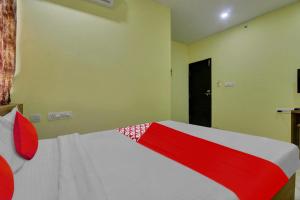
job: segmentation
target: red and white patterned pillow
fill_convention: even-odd
[[[149,127],[150,127],[151,123],[145,123],[143,124],[136,125],[132,126],[128,126],[123,128],[119,128],[116,130],[122,134],[123,134],[131,139],[135,141],[138,141],[142,135],[146,132]]]

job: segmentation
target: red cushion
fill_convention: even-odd
[[[18,111],[16,114],[14,126],[14,140],[16,151],[19,155],[25,159],[30,160],[32,159],[37,151],[38,147],[38,138],[36,130],[32,123],[21,114]]]
[[[13,173],[9,165],[4,158],[0,155],[0,199],[3,200],[11,200],[13,196],[14,190],[14,178]]]

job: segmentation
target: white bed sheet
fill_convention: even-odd
[[[57,139],[49,139],[45,140],[39,140],[39,148],[35,156],[31,161],[27,161],[24,165],[20,171],[15,174],[15,191],[14,195],[13,200],[54,200],[58,199],[58,181],[59,163],[58,161],[59,157],[58,150]]]
[[[115,130],[94,133],[80,136],[80,140],[83,147],[88,154],[95,168],[96,173],[101,179],[107,200],[198,200],[202,199],[207,200],[227,199],[230,200],[237,199],[236,195],[224,187],[204,176],[158,154],[132,141],[120,134]],[[271,161],[279,165],[289,177],[299,168],[299,151],[296,146],[286,143],[269,139],[196,126],[170,121],[164,121],[162,124],[217,143],[252,154]],[[58,199],[59,177],[59,148],[57,139],[41,140],[39,151],[36,157],[31,161],[26,163],[24,167],[15,177],[16,186],[14,200],[54,200]]]
[[[94,166],[97,166],[97,173],[101,178],[107,195],[107,199],[112,200],[203,200],[233,200],[237,199],[235,194],[221,185],[198,173],[188,168],[162,156],[130,140],[126,137],[114,131],[106,131],[104,132],[85,135],[83,144],[88,151],[92,158],[98,158],[93,160]]]

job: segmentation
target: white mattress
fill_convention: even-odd
[[[95,133],[79,136],[82,146],[88,154],[97,175],[101,180],[106,198],[101,199],[118,200],[175,200],[226,199],[230,200],[237,199],[235,194],[212,180],[156,153],[130,140],[116,131],[112,130]],[[299,166],[299,151],[297,147],[291,144],[264,138],[190,125],[170,121],[162,122],[163,124],[190,134],[263,158],[278,164],[289,177],[295,173]],[[15,200],[53,200],[58,199],[60,186],[59,169],[59,148],[57,139],[40,141],[39,151],[35,158],[31,161],[26,163],[25,167],[15,176]]]

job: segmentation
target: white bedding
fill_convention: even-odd
[[[40,141],[39,152],[33,160],[26,163],[22,170],[15,176],[15,200],[67,200],[71,199],[78,200],[82,199],[97,200],[196,200],[238,199],[235,194],[212,180],[156,153],[130,140],[115,130],[111,130],[80,136],[76,134],[55,139]],[[289,177],[295,173],[299,166],[299,152],[296,146],[286,143],[263,138],[196,126],[171,121],[167,121],[162,124],[217,143],[269,160],[279,165]]]
[[[93,164],[90,156],[82,144],[80,135],[76,134],[60,137],[58,139],[58,144],[60,156],[59,162],[58,191],[58,200],[64,200],[68,199],[73,200],[81,200],[86,199],[97,200],[95,199],[103,200],[107,200],[105,193],[102,181],[100,176],[98,175],[94,165]]]
[[[39,140],[39,147],[38,151],[35,156],[31,161],[25,163],[21,170],[15,174],[15,191],[13,199],[20,200],[54,200],[58,199],[58,181],[59,163],[58,144],[56,139],[49,139],[45,140]]]

